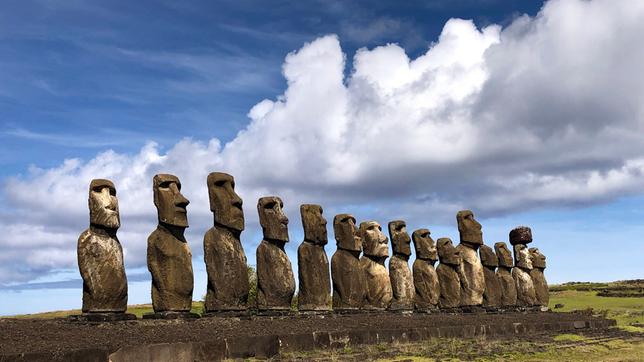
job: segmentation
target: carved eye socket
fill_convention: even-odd
[[[223,187],[225,185],[226,181],[224,180],[219,180],[214,183],[214,185],[218,187]]]
[[[163,181],[165,182],[161,182],[158,187],[161,188],[166,189],[171,187],[169,186],[173,183],[170,181]]]
[[[111,197],[112,196],[116,196],[116,192],[115,188],[110,187],[109,189]]]
[[[278,203],[274,201],[270,201],[272,202],[269,202],[264,205],[264,209],[274,209],[277,204]]]

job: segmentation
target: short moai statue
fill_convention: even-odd
[[[361,258],[360,261],[366,280],[366,287],[365,302],[363,308],[367,310],[382,310],[387,309],[390,305],[393,297],[390,279],[384,263],[389,256],[388,239],[383,233],[380,224],[374,221],[361,222],[359,229],[361,238],[363,241],[363,250],[364,254]]]
[[[192,305],[193,283],[192,254],[184,235],[185,230],[188,226],[187,212],[186,208],[189,202],[181,193],[181,183],[176,176],[168,174],[156,174],[153,179],[153,187],[154,201],[158,214],[158,225],[148,238],[147,249],[147,265],[152,277],[152,301],[155,314],[145,314],[143,318],[187,318],[198,317],[198,315],[190,313]]]
[[[450,309],[459,307],[461,299],[461,259],[458,248],[454,247],[451,239],[447,238],[439,238],[437,241],[437,247],[440,263],[436,269],[440,287],[439,307],[445,309]]]
[[[260,312],[286,312],[290,310],[293,296],[296,288],[291,263],[284,249],[285,243],[289,241],[288,230],[288,219],[283,210],[283,202],[279,197],[272,196],[260,198],[257,205],[260,223],[263,231],[263,239],[256,250],[257,276],[257,307]]]
[[[464,210],[457,213],[457,220],[460,237],[460,243],[457,247],[462,260],[461,267],[462,271],[461,286],[461,306],[464,307],[481,305],[483,301],[483,295],[485,288],[485,284],[483,267],[478,255],[478,249],[483,243],[481,224],[475,220],[472,211],[468,210]]]
[[[392,246],[393,254],[389,262],[389,274],[393,297],[391,304],[389,309],[393,311],[412,311],[414,308],[414,303],[415,291],[412,273],[408,263],[409,258],[411,255],[411,239],[406,229],[406,223],[401,220],[397,220],[388,223],[388,229]]]
[[[437,249],[428,229],[418,229],[413,232],[412,237],[414,244],[416,254],[416,258],[413,264],[413,280],[415,288],[415,309],[422,312],[432,311],[437,309],[440,295],[440,287],[437,273],[434,266],[438,258]]]
[[[333,288],[333,310],[336,312],[351,312],[359,310],[364,303],[366,290],[365,287],[366,283],[365,278],[360,262],[360,256],[362,248],[362,240],[358,234],[356,228],[356,220],[351,214],[339,214],[334,217],[333,225],[337,248],[331,259],[331,269]]]
[[[529,272],[532,279],[535,290],[535,293],[537,302],[536,304],[543,307],[547,307],[549,302],[549,290],[547,282],[545,278],[544,271],[546,267],[546,257],[540,252],[538,248],[529,248],[530,255],[533,269]]]
[[[501,300],[501,306],[506,307],[516,306],[517,302],[517,293],[516,284],[511,273],[513,266],[513,259],[511,251],[508,248],[505,242],[497,242],[495,245],[495,252],[498,258],[498,267],[496,273],[500,283],[502,299]]]
[[[537,304],[535,288],[530,273],[532,269],[532,263],[529,251],[526,245],[532,241],[532,237],[531,228],[522,226],[524,227],[518,227],[512,230],[509,235],[510,242],[513,246],[514,251],[515,265],[512,271],[512,275],[516,285],[517,291],[517,305],[523,307],[529,307]]]
[[[204,237],[204,259],[208,276],[207,291],[204,305],[205,313],[221,314],[243,314],[247,309],[247,303],[249,291],[249,283],[246,257],[239,237],[244,228],[244,215],[242,207],[242,200],[235,191],[235,182],[233,176],[219,172],[213,172],[208,175],[207,182],[210,204],[210,209],[214,216],[214,225],[206,233]]]
[[[136,319],[134,315],[125,313],[127,308],[128,288],[124,265],[122,247],[116,235],[117,231],[120,226],[120,219],[115,187],[112,181],[104,179],[95,179],[90,182],[88,202],[90,217],[90,225],[79,237],[77,247],[78,264],[83,283],[83,296],[82,311],[87,316],[74,316],[80,319],[90,319],[98,321],[124,319]]]
[[[327,222],[323,215],[323,208],[319,205],[305,204],[300,206],[300,210],[304,232],[304,239],[298,248],[298,272],[299,280],[298,303],[298,310],[303,312],[314,311],[329,311],[331,307],[330,302],[331,298],[329,266],[329,262],[325,250],[325,246],[328,242],[327,233]]]
[[[486,245],[482,245],[479,250],[482,264],[484,268],[485,288],[483,296],[483,306],[490,308],[499,308],[502,304],[502,291],[501,282],[496,273],[496,269],[498,266],[498,259],[493,249]]]

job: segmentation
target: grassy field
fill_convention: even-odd
[[[27,314],[12,316],[12,318],[59,318],[81,313],[81,310],[68,310],[64,311],[55,311],[42,313],[32,314]],[[128,306],[127,313],[135,314],[139,318],[141,318],[143,314],[152,312],[152,304],[142,304],[140,305],[132,305]],[[193,302],[192,308],[191,312],[201,314],[203,310],[203,302]]]

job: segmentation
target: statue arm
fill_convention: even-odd
[[[89,267],[92,263],[87,259],[90,259],[91,255],[88,244],[90,236],[85,232],[79,236],[77,247],[77,255],[79,270],[84,284],[90,286],[89,291],[94,289],[90,287],[94,284],[92,279],[92,275]]]
[[[158,262],[158,254],[159,250],[156,244],[157,240],[156,241],[153,234],[148,239],[147,260],[148,270],[150,271],[152,278],[152,282],[157,285],[158,289],[164,290],[163,285],[163,278],[161,277],[161,273],[160,266]]]

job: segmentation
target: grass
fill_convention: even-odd
[[[75,310],[57,311],[48,312],[42,313],[31,314],[27,314],[11,316],[11,318],[40,318],[44,319],[55,318],[63,318],[69,316],[69,315],[80,314],[82,310],[76,309]],[[141,304],[139,305],[132,305],[128,306],[127,313],[135,314],[140,319],[144,314],[153,312],[152,305],[150,304]],[[196,313],[202,313],[203,309],[203,302],[199,302],[193,301],[191,312]]]

